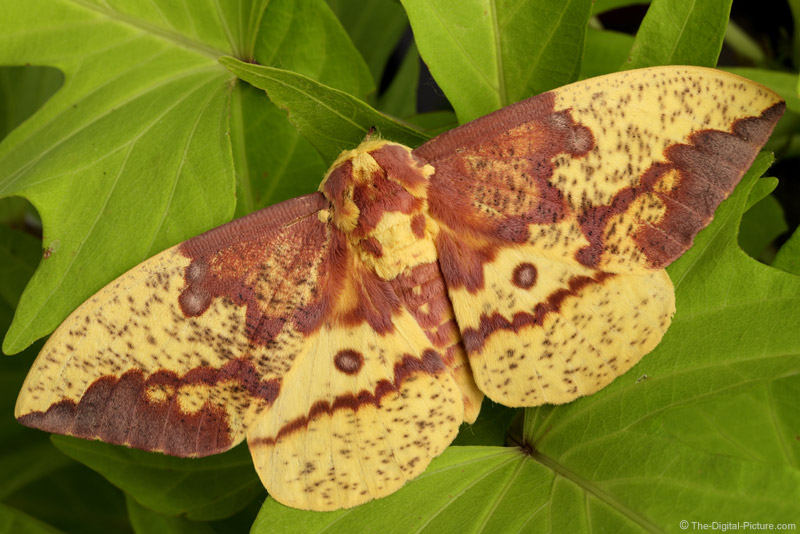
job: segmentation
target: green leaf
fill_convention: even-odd
[[[231,135],[237,180],[235,217],[242,216],[270,204],[315,190],[327,167],[314,149],[287,120],[286,114],[278,109],[263,93],[246,84],[237,83],[231,99]],[[324,0],[271,0],[263,16],[255,47],[255,59],[262,64],[299,72],[317,81],[362,98],[374,91],[374,84],[365,62]]]
[[[413,147],[428,139],[426,135],[394,120],[380,113],[358,99],[346,93],[319,83],[300,74],[279,69],[248,64],[229,57],[223,57],[219,61],[238,77],[265,91],[274,103],[289,112],[289,120],[319,152],[327,163],[332,162],[341,151],[352,147],[362,141],[372,126],[384,137]]]
[[[627,58],[635,38],[627,34],[611,31],[588,28],[587,32],[580,78],[584,79],[616,72]]]
[[[576,80],[580,69],[584,37],[592,5],[590,0],[571,0],[567,2],[554,2],[547,0],[516,0],[512,2],[498,2],[494,0],[471,0],[459,2],[431,2],[424,0],[402,0],[410,21],[419,50],[429,69],[455,110],[460,122],[466,122],[512,103]]]
[[[790,273],[800,276],[800,228],[794,230],[794,234],[785,242],[778,252],[772,264],[773,267],[784,271]]]
[[[380,98],[379,107],[380,111],[392,116],[404,118],[414,115],[417,109],[417,91],[420,73],[420,57],[415,44],[411,43],[398,70],[389,86]]]
[[[0,532],[19,534],[57,534],[63,532],[23,512],[7,505],[0,503]]]
[[[263,22],[256,41],[255,58],[260,64],[297,72],[315,80],[363,99],[375,89],[375,84],[366,63],[350,39],[339,21],[324,0],[270,0],[263,15]]]
[[[33,202],[44,223],[44,247],[52,252],[28,285],[4,343],[6,353],[15,353],[52,330],[68,313],[117,274],[170,245],[230,219],[234,206],[233,168],[227,131],[227,109],[232,77],[216,63],[216,56],[247,46],[251,36],[232,33],[240,20],[234,2],[225,3],[226,11],[208,11],[198,3],[149,2],[135,5],[122,2],[112,8],[103,3],[38,0],[24,3],[2,0],[3,27],[0,31],[0,63],[31,63],[55,66],[65,74],[65,86],[32,117],[8,135],[0,146],[0,196],[20,195]]]
[[[323,177],[327,166],[313,146],[286,120],[286,113],[278,108],[269,100],[264,92],[248,84],[239,82],[233,93],[231,104],[231,138],[235,153],[237,180],[236,196],[237,202],[235,216],[239,217],[271,204],[314,191]]]
[[[14,507],[61,530],[83,534],[106,534],[110,532],[123,533],[131,532],[125,506],[124,495],[99,475],[86,467],[72,461],[63,468],[19,490],[4,500],[4,504]]]
[[[126,501],[130,522],[136,534],[149,534],[153,533],[166,534],[214,534],[214,529],[207,524],[178,517],[164,515],[154,511],[140,504],[134,499],[130,495],[126,495]]]
[[[715,67],[721,49],[730,12],[731,0],[702,1],[698,0],[653,0],[638,31],[628,59],[622,67],[629,69],[662,65],[691,65]]]
[[[14,358],[0,358],[0,482],[0,499],[4,499],[25,486],[45,477],[69,463],[68,459],[53,447],[48,438],[47,434],[23,427],[13,417],[16,398],[29,367],[40,346],[36,345]],[[0,332],[5,332],[10,323],[22,289],[32,275],[41,255],[40,241],[24,233],[0,225]]]
[[[246,446],[242,445],[226,453],[198,459],[179,458],[106,444],[101,442],[54,435],[51,441],[64,453],[101,474],[109,481],[148,508],[165,515],[183,515],[192,520],[211,520],[227,517],[239,511],[257,496],[264,493],[263,486],[256,475]]]
[[[786,100],[787,109],[796,113],[800,113],[800,97],[798,97],[797,84],[798,75],[795,73],[789,73],[756,68],[746,68],[742,67],[734,68],[726,67],[724,70],[749,79],[762,84],[777,92],[780,96]]]
[[[330,6],[339,19],[366,62],[375,82],[380,83],[388,60],[407,27],[408,23],[401,5],[393,0],[327,0]]]
[[[385,498],[352,509],[321,513],[310,513],[286,507],[271,499],[265,502],[251,532],[255,534],[295,532],[300,523],[306,533],[325,532],[381,532],[385,534],[415,532],[512,532],[521,530],[527,520],[537,524],[541,511],[527,505],[537,498],[545,498],[549,490],[548,478],[553,478],[551,474],[516,449],[495,447],[451,447],[432,462],[424,474],[411,481],[400,491]],[[521,521],[511,515],[514,505],[518,515],[527,515]]]
[[[506,435],[511,424],[515,417],[521,413],[519,409],[507,407],[497,403],[486,397],[483,401],[478,419],[472,424],[463,423],[452,445],[457,446],[502,446],[506,444]]]
[[[593,14],[596,15],[609,11],[623,7],[627,7],[633,5],[645,5],[650,3],[650,0],[595,0],[593,10]]]
[[[49,67],[27,66],[25,67],[0,67],[0,139],[4,138],[7,134],[29,117],[49,99],[63,84],[64,76],[59,70]]]
[[[779,236],[789,230],[781,205],[774,196],[769,195],[756,203],[753,207],[747,210],[742,219],[738,241],[741,248],[750,256],[756,259],[761,259],[769,245]]]

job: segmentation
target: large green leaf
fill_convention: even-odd
[[[253,532],[289,532],[293,525],[306,524],[309,532],[349,532],[357,530],[397,532],[438,532],[451,527],[456,531],[565,532],[602,531],[613,532],[680,531],[679,521],[730,521],[793,522],[800,513],[800,415],[795,408],[800,399],[800,278],[767,267],[746,256],[736,245],[738,223],[756,178],[769,164],[769,158],[761,158],[730,199],[721,206],[712,225],[698,235],[694,247],[668,270],[676,288],[678,311],[662,343],[629,372],[598,393],[563,406],[545,406],[526,410],[523,448],[450,448],[422,475],[394,495],[351,510],[312,515],[266,501]]]
[[[420,0],[402,0],[410,21],[419,50],[429,69],[455,110],[460,122],[465,122],[527,97],[567,84],[577,79],[582,58],[584,35],[593,4],[588,0],[569,0],[565,2],[554,2],[547,0],[517,0],[505,2],[494,0],[471,0],[455,2]]]
[[[352,148],[361,141],[373,127],[384,137],[413,147],[428,139],[426,135],[379,112],[353,96],[322,84],[300,74],[285,70],[249,64],[225,56],[219,61],[238,77],[265,91],[272,101],[289,112],[289,120],[316,148],[329,164],[342,150]]]
[[[233,114],[230,106],[233,77],[216,61],[220,55],[232,55],[293,69],[362,98],[375,89],[369,70],[324,0],[241,0],[180,3],[161,1],[72,2],[62,0],[22,3],[0,0],[4,15],[0,29],[0,63],[32,63],[56,66],[64,72],[66,84],[37,114],[10,134],[0,146],[0,196],[21,195],[31,200],[43,218],[47,257],[26,291],[4,345],[6,352],[16,352],[50,331],[81,302],[116,275],[166,247],[229,220],[235,211],[234,152],[238,190],[243,195],[237,211],[240,215],[276,200],[307,192],[307,182],[292,183],[299,170],[285,170],[299,160],[309,161],[309,175],[315,184],[321,177],[323,162],[314,159],[281,114],[267,109],[268,101],[235,92]],[[259,121],[235,122],[236,150],[232,150],[227,118],[259,117]],[[269,143],[270,137],[281,135],[281,142]]]
[[[239,511],[264,490],[255,472],[246,446],[242,445],[226,453],[198,459],[184,459],[86,440],[54,435],[51,439],[62,452],[95,470],[146,507],[165,515],[185,515],[188,519],[209,520],[227,517]]]
[[[692,0],[653,0],[639,29],[628,59],[623,66],[628,69],[661,65],[691,65],[715,67],[721,49],[730,12],[732,0],[714,0],[710,1]]]
[[[226,37],[227,13],[201,12],[199,3],[178,10],[169,2],[139,4],[119,2],[115,5],[87,2],[78,4],[60,0],[21,2],[3,0],[0,5],[3,15],[0,30],[0,63],[30,63],[56,66],[65,73],[65,85],[34,116],[8,135],[0,146],[0,196],[19,195],[28,198],[38,209],[45,227],[44,245],[50,252],[26,290],[4,343],[5,352],[15,353],[51,330],[80,302],[102,286],[105,280],[169,245],[227,220],[233,212],[233,170],[226,130],[230,77],[216,62],[216,55],[234,52]]]

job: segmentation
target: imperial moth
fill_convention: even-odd
[[[335,160],[317,192],[268,207],[165,250],[119,277],[74,311],[52,335],[29,372],[17,402],[16,417],[22,424],[50,431],[181,456],[197,457],[223,452],[247,438],[257,472],[272,496],[286,505],[319,511],[350,507],[393,492],[421,472],[454,438],[461,423],[475,421],[484,394],[509,407],[564,403],[603,388],[658,345],[674,313],[674,290],[664,268],[688,249],[750,165],[785,109],[782,100],[770,90],[735,75],[698,67],[660,67],[619,73],[575,83],[522,101],[443,134],[415,149],[371,138]]]

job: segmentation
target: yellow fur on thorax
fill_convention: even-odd
[[[329,220],[347,234],[353,244],[359,252],[360,259],[383,279],[390,280],[418,265],[436,260],[437,256],[432,237],[436,230],[434,221],[427,217],[423,237],[417,237],[411,230],[411,219],[415,214],[427,214],[427,185],[410,189],[404,185],[410,194],[423,200],[421,211],[410,214],[398,212],[386,212],[377,225],[367,236],[355,238],[351,234],[358,224],[360,212],[352,197],[354,186],[371,182],[375,173],[382,169],[370,153],[390,143],[381,139],[371,139],[363,142],[355,149],[343,151],[332,164],[321,184],[319,190],[324,192],[327,181],[334,169],[349,161],[352,167],[352,177],[343,194],[343,201],[341,207],[323,211],[319,213],[320,220]],[[369,239],[376,239],[385,253],[379,258],[365,251],[361,243]],[[435,172],[433,166],[427,165],[420,169],[427,179]],[[410,152],[410,148],[402,146]]]
[[[341,209],[331,212],[327,210],[320,211],[318,215],[319,219],[324,222],[330,219],[337,227],[346,232],[354,230],[358,222],[359,210],[352,198],[353,190],[352,186],[367,181],[373,172],[379,170],[379,166],[369,153],[380,148],[390,142],[380,139],[367,139],[354,149],[342,151],[329,168],[319,186],[318,191],[325,193],[325,186],[333,170],[350,160],[353,170],[352,175],[353,179],[344,193],[344,203]]]

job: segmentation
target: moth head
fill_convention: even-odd
[[[330,220],[341,230],[358,239],[366,237],[377,225],[386,212],[402,212],[407,214],[420,209],[426,195],[428,178],[433,172],[433,167],[417,160],[406,146],[373,137],[367,139],[354,149],[342,152],[332,165],[318,188],[331,203]]]

